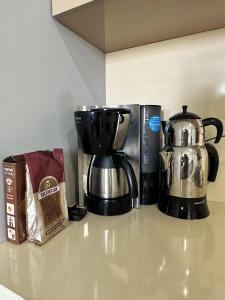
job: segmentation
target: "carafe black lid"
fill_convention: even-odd
[[[201,117],[193,113],[189,112],[187,112],[187,107],[189,106],[185,105],[183,107],[182,105],[183,112],[176,114],[169,119],[170,120],[175,120],[190,119],[201,119]]]

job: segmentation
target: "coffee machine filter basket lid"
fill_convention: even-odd
[[[103,112],[101,111],[110,112],[117,112],[123,114],[129,114],[131,113],[130,109],[123,108],[109,107],[98,107],[100,108],[95,108],[91,109],[91,111],[96,112]]]

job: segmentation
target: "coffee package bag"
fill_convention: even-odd
[[[55,149],[52,151],[38,151],[25,154],[26,166],[26,205],[27,223],[28,239],[40,245],[44,243],[68,225],[68,216],[65,186],[64,164],[63,149]]]
[[[26,240],[26,225],[25,202],[25,160],[23,155],[13,155],[8,157],[3,160],[3,168],[4,190],[5,203],[6,217],[6,226],[7,240],[15,244],[19,244]]]

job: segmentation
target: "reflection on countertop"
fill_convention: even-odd
[[[149,299],[154,300],[198,299],[210,300],[225,299],[225,274],[224,270],[225,258],[225,203],[209,202],[211,214],[207,219],[191,221],[175,219],[162,214],[155,206],[144,206],[127,214],[114,217],[103,217],[89,213],[85,219],[80,222],[70,224],[70,226],[41,247],[28,242],[18,246],[7,243],[0,244],[0,283],[27,299],[46,300],[54,299],[67,300],[79,299],[84,300],[145,300]]]

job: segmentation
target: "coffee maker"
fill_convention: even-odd
[[[79,194],[82,190],[82,196],[85,204],[90,212],[102,215],[116,215],[125,213],[129,211],[134,207],[138,205],[138,184],[134,169],[131,164],[127,155],[122,150],[126,139],[130,121],[130,109],[119,107],[91,107],[84,110],[75,111],[75,122],[78,136],[80,157],[82,164],[79,164],[79,170],[81,173],[79,179]]]
[[[183,106],[183,112],[177,114],[170,118],[169,121],[164,123],[165,148],[161,151],[161,195],[158,207],[164,213],[171,216],[184,219],[199,219],[207,217],[209,214],[207,203],[207,181],[215,182],[219,164],[219,157],[216,149],[211,143],[205,143],[205,127],[212,125],[216,127],[217,133],[215,143],[219,142],[223,134],[223,125],[221,121],[215,118],[207,118],[202,120],[199,116],[193,113],[187,112],[187,106]]]
[[[94,106],[81,106],[77,107],[77,111],[89,111],[97,109],[111,108],[116,109],[127,109],[130,111],[129,118],[129,125],[127,129],[127,133],[122,146],[122,150],[128,157],[136,177],[138,188],[138,197],[133,200],[133,208],[139,208],[140,204],[150,204],[158,202],[159,196],[158,176],[159,164],[160,138],[160,129],[161,125],[160,121],[161,113],[161,106],[157,105],[153,105],[125,104],[126,105]],[[88,154],[87,148],[83,148],[78,137],[78,180],[79,200],[75,207],[86,207],[88,188],[87,182],[89,181],[88,176],[88,171],[93,154]]]

